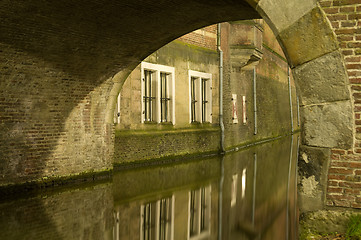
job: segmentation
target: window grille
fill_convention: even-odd
[[[162,72],[160,74],[160,94],[161,94],[160,98],[161,104],[160,103],[161,109],[161,122],[168,122],[169,118],[168,114],[169,112],[169,102],[170,100],[169,95],[169,91],[168,87],[169,85],[168,80],[168,76],[169,74]]]
[[[196,106],[197,102],[196,97],[196,82],[197,78],[195,77],[191,77],[191,122],[196,122]]]
[[[189,98],[190,96],[189,103],[189,111],[190,111],[189,115],[190,123],[199,122],[199,123],[212,122],[212,75],[208,73],[200,72],[189,70]]]
[[[201,89],[202,95],[201,93],[202,99],[202,114],[201,112],[202,118],[202,122],[207,122],[207,107],[208,101],[207,90],[207,83],[208,79],[201,78]]]
[[[154,121],[154,109],[155,99],[154,92],[152,84],[152,75],[153,77],[152,71],[146,70],[144,70],[144,94],[143,98],[144,104],[144,121],[146,122],[150,122]]]
[[[167,66],[156,64],[142,62],[141,67],[141,74],[143,79],[141,89],[142,87],[142,113],[141,122],[144,123],[150,122],[153,123],[162,123],[166,122],[175,125],[175,88],[174,90],[175,82],[175,71],[174,67]]]

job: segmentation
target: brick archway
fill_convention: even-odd
[[[39,5],[35,0],[20,4],[9,1],[3,1],[0,16],[5,20],[0,23],[1,76],[0,105],[0,132],[0,185],[22,182],[43,177],[60,176],[87,171],[98,171],[112,168],[112,128],[105,116],[109,118],[113,105],[109,98],[120,88],[127,74],[146,56],[179,36],[198,28],[219,22],[263,17],[272,27],[291,64],[301,97],[304,144],[318,148],[335,148],[348,149],[352,147],[353,137],[352,105],[348,86],[347,76],[336,38],[322,10],[316,1],[249,0],[245,1],[225,0],[214,3],[202,0],[172,1],[113,1],[105,3],[97,1],[67,1]]]

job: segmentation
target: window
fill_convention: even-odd
[[[155,86],[153,79],[153,72],[149,70],[144,70],[144,80],[143,78],[144,84],[144,93],[143,97],[144,105],[144,121],[150,122],[154,121],[155,116],[154,115],[155,103],[156,105],[155,96],[155,89],[154,84]]]
[[[202,239],[210,235],[210,225],[211,203],[211,190],[210,186],[206,187],[203,187],[199,189],[190,191],[189,194],[189,216],[188,239],[193,240]]]
[[[173,240],[173,216],[174,196],[169,198],[164,198],[154,202],[147,203],[141,206],[141,233],[140,240]]]
[[[163,123],[167,122],[175,124],[174,99],[175,94],[174,85],[174,68],[162,65],[154,64],[144,62],[141,64],[142,90],[142,117],[141,122],[144,123],[150,122],[159,123]]]
[[[201,123],[208,122],[212,122],[212,101],[211,103],[212,95],[212,75],[207,73],[200,72],[189,70],[190,100],[190,123],[197,122]]]

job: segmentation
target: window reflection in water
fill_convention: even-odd
[[[206,237],[210,235],[211,203],[211,186],[206,187],[202,187],[198,189],[189,191],[189,230],[188,239],[201,239]]]
[[[174,197],[164,198],[154,202],[147,203],[141,206],[141,240],[173,240],[173,223],[172,219],[173,207],[173,203]]]
[[[265,144],[259,147],[257,151],[251,148],[246,150],[226,155],[223,162],[208,160],[173,166],[168,166],[157,169],[148,169],[125,173],[119,178],[118,193],[115,217],[116,221],[114,239],[135,239],[148,240],[155,239],[168,240],[179,239],[198,240],[205,239],[214,240],[218,239],[227,240],[249,240],[253,239],[272,240],[297,239],[297,164],[297,145],[285,139],[277,144]],[[131,194],[123,192],[126,186]],[[221,177],[222,169],[224,165],[224,178]],[[132,188],[125,185],[133,182]],[[204,176],[199,176],[200,171]],[[192,182],[197,179],[196,183]]]

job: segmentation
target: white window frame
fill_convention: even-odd
[[[212,123],[212,74],[208,73],[190,70],[188,70],[189,84],[189,123],[192,123],[192,85],[191,87],[192,82],[192,78],[197,78],[199,79],[196,84],[195,94],[198,99],[196,103],[196,121],[194,122],[204,123],[202,122],[207,122]],[[202,79],[207,79],[206,84],[206,97],[207,97],[206,101],[208,101],[206,111],[205,121],[202,121],[202,103],[201,99],[202,93],[202,85],[201,87],[202,81],[199,80]]]
[[[173,240],[174,238],[174,209],[175,199],[173,194],[171,197],[165,199],[169,199],[170,203],[170,210],[171,222],[169,228],[170,240]],[[155,218],[156,220],[154,224],[155,224],[155,232],[156,230],[155,237],[157,239],[159,239],[159,229],[160,221],[159,223],[160,207],[160,201],[163,199],[160,199],[155,202],[156,207],[155,214]],[[143,223],[144,215],[143,217],[144,208],[145,204],[142,204],[140,210],[140,235],[139,235],[141,240],[143,239],[143,234],[144,234],[143,230],[144,228]]]
[[[207,205],[206,212],[206,219],[208,228],[206,230],[202,231],[201,231],[200,227],[201,223],[201,215],[199,214],[197,216],[198,225],[197,234],[192,236],[191,235],[190,229],[191,217],[191,191],[189,191],[188,212],[188,229],[187,240],[197,240],[204,239],[210,236],[211,230],[211,207],[212,209],[211,202],[211,186],[209,185],[210,186],[203,187],[200,188],[195,190],[197,195],[197,206],[198,212],[200,212],[201,204],[200,198],[201,190],[203,188],[205,189],[206,205]]]
[[[146,62],[142,62],[141,65],[141,123],[144,123],[145,106],[143,98],[145,94],[144,77],[145,79],[144,73],[145,69],[153,72],[153,77],[155,77],[154,81],[156,85],[155,95],[156,107],[152,110],[155,111],[155,117],[154,122],[161,123],[161,113],[160,108],[161,103],[160,98],[161,98],[160,87],[160,73],[166,73],[169,77],[169,87],[167,88],[170,100],[169,101],[169,108],[170,114],[169,112],[170,119],[166,122],[169,122],[175,125],[175,68],[173,67],[158,64],[154,64]]]

